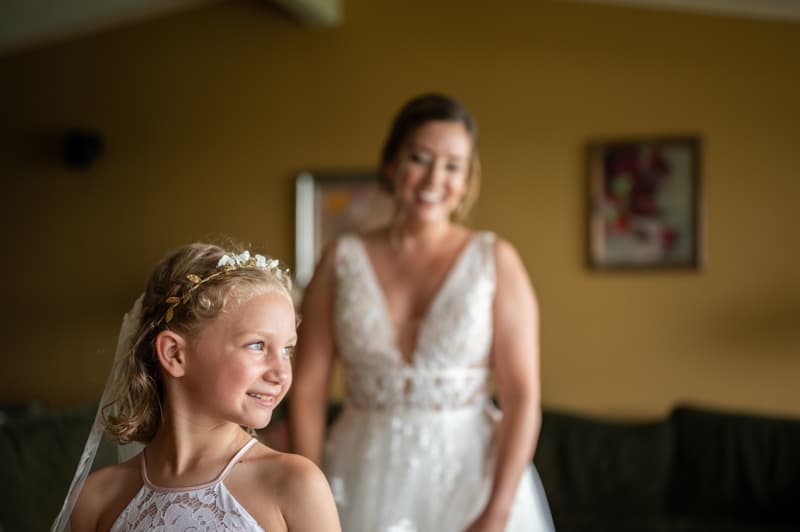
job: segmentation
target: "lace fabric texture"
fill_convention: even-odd
[[[410,363],[406,362],[397,346],[386,301],[361,240],[350,235],[341,238],[337,246],[334,324],[338,353],[343,362],[346,387],[346,406],[334,425],[325,449],[324,467],[336,500],[344,532],[461,532],[485,505],[491,489],[495,460],[494,437],[500,415],[488,400],[486,384],[492,338],[492,310],[495,288],[493,249],[494,234],[477,232],[458,257],[419,326],[417,342]],[[532,468],[521,480],[507,531],[532,532],[553,530],[551,518],[535,472]]]
[[[225,478],[235,464],[257,440],[252,440],[236,454],[223,471],[213,482],[204,485],[187,488],[161,488],[152,484],[147,477],[144,453],[141,461],[143,486],[111,527],[111,532],[132,531],[184,532],[217,531],[264,531],[257,523],[229,492],[223,482]]]
[[[411,365],[404,361],[396,342],[394,329],[384,296],[361,241],[355,236],[343,236],[337,248],[337,285],[335,303],[335,327],[339,354],[344,364],[348,398],[361,408],[391,408],[407,406],[437,410],[482,403],[480,398],[485,397],[486,370],[492,337],[492,303],[494,292],[494,267],[492,256],[492,234],[483,233],[476,236],[467,244],[432,301],[420,325]]]
[[[112,532],[123,531],[225,531],[262,530],[253,520],[232,498],[221,483],[216,486],[177,493],[168,493],[153,491],[138,494],[133,502],[140,511],[126,510],[111,529]]]

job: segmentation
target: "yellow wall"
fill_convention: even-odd
[[[473,224],[499,232],[518,246],[537,289],[542,312],[542,371],[544,404],[618,416],[660,415],[681,399],[758,411],[800,414],[800,285],[796,213],[800,188],[800,25],[558,2],[402,1],[349,0],[342,28],[309,30],[285,18],[263,2],[227,2],[35,50],[0,57],[0,164],[5,190],[1,202],[6,232],[3,370],[0,374],[0,400],[39,399],[54,405],[74,404],[97,396],[109,367],[119,320],[145,282],[148,271],[168,247],[222,233],[262,246],[291,263],[293,251],[293,177],[300,169],[362,169],[373,165],[389,119],[405,99],[423,90],[441,90],[460,96],[480,119],[485,182]],[[682,133],[702,135],[707,265],[701,272],[599,274],[584,267],[584,146],[590,138]],[[106,155],[88,172],[69,172],[60,164],[59,135],[71,126],[100,127],[107,141]]]

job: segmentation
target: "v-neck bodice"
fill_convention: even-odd
[[[383,311],[384,319],[388,326],[389,341],[402,361],[411,367],[416,358],[419,341],[425,331],[425,327],[430,315],[435,313],[438,302],[446,296],[452,279],[457,278],[460,272],[468,263],[471,248],[481,241],[473,235],[458,253],[454,261],[442,280],[440,285],[433,294],[420,318],[414,335],[412,347],[408,357],[403,353],[398,332],[395,326],[386,292],[382,287],[378,274],[374,267],[364,244],[360,238],[355,238],[355,250],[359,255],[364,267],[365,281],[371,285],[371,293],[378,307]]]
[[[425,312],[419,325],[410,361],[406,361],[398,345],[386,298],[361,240],[355,235],[344,235],[337,244],[334,325],[338,352],[344,364],[349,397],[360,403],[390,405],[418,400],[426,403],[425,388],[433,381],[446,383],[437,387],[446,389],[446,395],[459,394],[458,387],[464,387],[464,378],[483,384],[492,340],[492,304],[495,286],[492,233],[482,232],[473,235],[448,272]],[[375,381],[383,382],[376,391]],[[464,392],[469,393],[470,386],[465,386]]]

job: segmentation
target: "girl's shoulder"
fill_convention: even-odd
[[[376,228],[356,233],[350,233],[349,236],[354,236],[358,238],[367,243],[379,242],[385,241],[389,232],[389,227],[379,227]]]
[[[81,494],[81,498],[86,494],[90,496],[111,497],[120,490],[124,490],[125,487],[134,486],[138,489],[142,485],[140,463],[141,458],[139,454],[122,463],[104,467],[95,471],[88,476]]]
[[[85,528],[98,529],[107,529],[116,517],[136,494],[142,486],[142,482],[140,470],[140,456],[138,455],[125,462],[101,468],[88,476],[81,491],[72,515],[73,530],[80,530]],[[82,525],[87,523],[93,523],[87,527]]]
[[[276,451],[262,444],[256,444],[235,468],[230,477],[229,488],[234,491],[239,502],[261,523],[275,523],[275,516],[271,513],[276,510],[281,514],[281,520],[295,530],[338,531],[338,521],[332,494],[324,474],[311,460],[299,455]],[[304,524],[307,519],[312,521]]]
[[[327,480],[318,466],[312,461],[300,455],[275,451],[264,446],[268,450],[257,455],[256,462],[260,462],[257,467],[262,468],[263,480],[267,485],[269,490],[274,493],[284,520],[290,530],[322,532],[341,532],[334,498]]]
[[[264,488],[278,488],[278,491],[284,491],[298,489],[302,490],[307,486],[321,481],[327,483],[323,474],[317,465],[312,461],[300,455],[291,453],[277,451],[263,444],[257,444],[253,449],[248,460],[252,476],[264,484]]]

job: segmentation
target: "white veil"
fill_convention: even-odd
[[[124,315],[119,334],[113,363],[99,402],[98,408],[82,454],[78,463],[77,468],[61,509],[51,528],[51,532],[61,532],[69,530],[70,517],[87,476],[91,470],[99,446],[101,442],[104,430],[103,415],[103,407],[110,402],[112,395],[112,389],[123,358],[129,354],[134,336],[140,325],[143,293],[134,303],[131,309]],[[136,443],[131,443],[123,446],[118,444],[118,463],[126,460],[141,451],[143,445]]]

